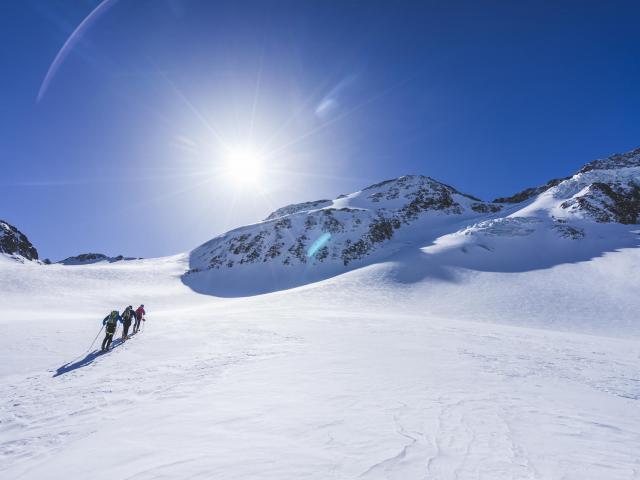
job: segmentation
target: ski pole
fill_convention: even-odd
[[[103,325],[94,339],[91,344],[89,348],[82,353],[66,364],[67,365],[68,365],[74,362],[80,358],[83,355],[90,351],[96,341],[100,335],[100,334],[104,328],[104,325]]]
[[[96,336],[92,342],[90,346],[87,350],[87,351],[91,349],[93,346],[96,340],[97,340],[101,333],[104,328],[104,325],[103,325]]]

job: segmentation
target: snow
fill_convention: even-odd
[[[158,478],[237,479],[363,478],[368,479],[631,479],[640,477],[640,435],[638,354],[640,249],[631,246],[605,251],[600,255],[545,266],[534,264],[509,271],[497,268],[491,251],[477,247],[463,257],[482,255],[479,268],[455,264],[446,237],[397,254],[386,261],[302,287],[259,296],[224,298],[196,293],[181,281],[189,261],[188,255],[71,267],[0,260],[0,477],[4,479],[154,479]],[[87,356],[103,316],[112,309],[145,303],[148,318],[143,332],[104,356]],[[515,238],[516,245],[530,247],[536,234]],[[492,244],[493,252],[504,252],[507,244]],[[457,234],[464,241],[478,236]]]

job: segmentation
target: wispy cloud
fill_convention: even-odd
[[[356,83],[358,76],[354,74],[351,74],[339,81],[321,100],[316,107],[315,113],[320,119],[325,120],[329,118],[333,115],[338,112],[344,101],[344,98],[348,90]]]

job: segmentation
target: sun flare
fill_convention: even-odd
[[[224,161],[224,169],[227,176],[235,185],[241,185],[254,184],[259,182],[263,179],[264,171],[264,156],[259,152],[249,147],[237,147],[228,149]]]

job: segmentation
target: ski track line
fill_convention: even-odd
[[[0,386],[0,398],[6,399],[0,411],[0,457],[3,471],[20,463],[32,462],[47,458],[70,441],[76,441],[95,432],[102,421],[113,420],[136,409],[141,402],[163,401],[187,397],[196,393],[202,386],[204,381],[211,383],[227,369],[244,362],[273,358],[288,353],[287,349],[273,350],[273,343],[259,344],[266,335],[272,340],[277,338],[282,346],[297,345],[299,338],[283,337],[274,332],[271,336],[260,332],[254,335],[252,349],[245,346],[239,353],[213,354],[201,354],[200,358],[186,362],[168,362],[148,368],[129,369],[124,377],[113,372],[122,368],[123,359],[117,358],[126,352],[128,344],[121,345],[95,363],[57,377],[51,377],[52,371],[29,375],[12,383]],[[92,378],[100,368],[109,370]],[[101,366],[104,360],[110,360],[113,365]],[[82,403],[69,402],[70,398],[78,399]],[[73,424],[67,421],[70,416],[75,418]]]

